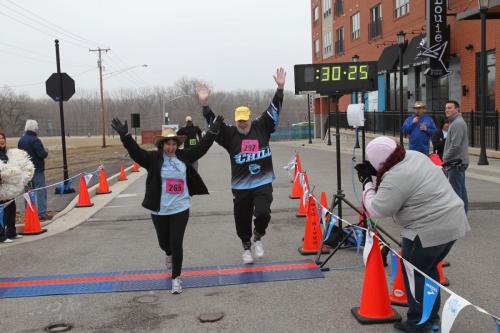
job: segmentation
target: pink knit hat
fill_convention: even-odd
[[[367,159],[378,172],[384,163],[387,159],[395,150],[397,146],[396,142],[392,139],[388,137],[382,136],[383,137],[378,137],[373,140],[367,145],[366,150],[366,155]]]

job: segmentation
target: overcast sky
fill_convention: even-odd
[[[253,89],[265,89],[274,88],[273,73],[276,67],[282,65],[287,69],[287,88],[293,90],[293,64],[311,62],[310,21],[309,1],[293,0],[141,0],[79,0],[0,0],[0,86],[15,86],[43,82],[56,70],[54,42],[55,37],[60,39],[62,69],[75,79],[77,88],[98,89],[97,53],[88,52],[89,48],[108,47],[112,50],[103,56],[105,71],[111,77],[104,81],[105,89],[111,90],[123,87],[130,88],[160,85],[168,86],[183,76],[207,80],[220,90]],[[45,84],[41,83],[29,86],[14,87],[16,92],[24,92],[34,97],[45,96]],[[137,67],[112,77],[111,72],[147,63],[147,68]],[[56,32],[53,23],[63,29],[63,33]]]

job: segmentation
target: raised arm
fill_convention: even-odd
[[[213,123],[216,117],[214,113],[211,109],[209,105],[209,97],[211,93],[208,87],[204,84],[198,84],[196,87],[196,92],[200,103],[202,108],[203,115],[206,121],[209,126]],[[229,130],[229,126],[222,121],[222,123],[215,138],[215,140],[219,145],[224,146],[224,141],[225,133]]]
[[[146,169],[149,169],[151,159],[150,156],[151,152],[149,152],[141,148],[132,137],[128,130],[128,125],[126,120],[123,124],[118,118],[114,117],[112,121],[111,125],[114,130],[120,135],[120,139],[123,145],[128,152],[131,158],[140,165]]]
[[[261,124],[271,133],[274,131],[278,124],[279,120],[279,115],[281,111],[283,102],[284,92],[284,87],[286,79],[286,71],[282,68],[278,68],[275,75],[273,77],[277,85],[277,89],[273,98],[269,106],[264,112],[256,121]]]

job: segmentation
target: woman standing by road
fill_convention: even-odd
[[[178,149],[187,137],[177,135],[173,129],[167,128],[162,131],[162,135],[154,138],[154,144],[158,149],[154,151],[147,151],[139,147],[128,131],[127,121],[123,124],[117,117],[112,120],[112,127],[120,136],[122,142],[132,159],[147,170],[146,189],[142,206],[151,211],[152,220],[156,231],[160,248],[166,253],[166,267],[172,270],[172,294],[178,294],[182,292],[181,279],[181,274],[183,255],[183,238],[189,216],[190,202],[190,196],[209,193],[197,171],[193,168],[192,164],[204,155],[212,145],[223,121],[223,117],[217,117],[211,124],[208,132],[197,145],[186,150]]]

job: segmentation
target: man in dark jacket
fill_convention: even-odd
[[[431,140],[433,145],[434,151],[434,152],[438,154],[441,160],[443,159],[443,153],[449,126],[449,122],[447,119],[443,119],[445,120],[442,120],[440,125],[440,129],[435,131],[432,135]]]
[[[191,116],[186,116],[186,126],[182,127],[177,131],[177,135],[186,136],[186,140],[184,143],[184,149],[188,149],[195,146],[201,140],[202,136],[202,132],[199,127],[194,125]],[[198,161],[196,161],[191,164],[197,170],[198,165]]]
[[[18,148],[26,151],[30,157],[35,167],[35,172],[32,179],[33,189],[40,189],[35,191],[36,195],[36,203],[39,217],[41,221],[49,219],[47,215],[47,196],[45,186],[45,177],[44,173],[45,167],[45,160],[48,156],[48,152],[44,147],[42,141],[37,137],[38,128],[38,124],[36,120],[27,119],[25,127],[25,134],[20,139],[18,143]]]
[[[220,145],[229,153],[231,161],[231,173],[232,177],[231,184],[233,195],[234,213],[237,235],[241,239],[244,251],[242,257],[244,264],[253,264],[253,258],[251,250],[252,226],[252,216],[255,216],[253,235],[255,255],[258,258],[263,257],[264,251],[262,240],[271,218],[272,184],[275,178],[272,162],[272,155],[269,143],[271,134],[277,125],[282,105],[286,73],[283,68],[278,68],[274,77],[277,87],[274,97],[268,108],[255,120],[251,120],[251,110],[245,106],[241,106],[235,109],[235,126],[223,125],[215,140]],[[197,87],[198,97],[203,108],[203,114],[209,124],[215,116],[208,105],[209,91],[205,85]]]

